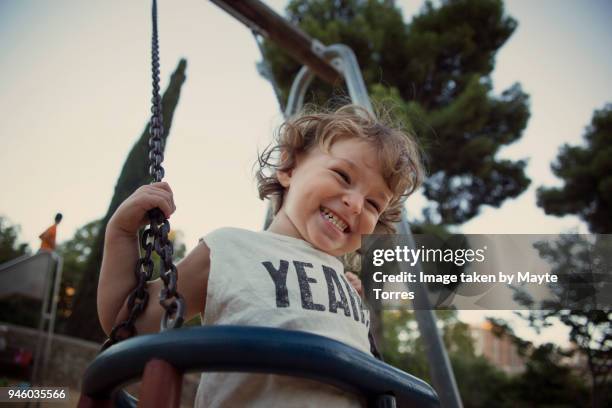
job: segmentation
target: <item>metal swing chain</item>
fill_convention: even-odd
[[[170,231],[170,224],[160,209],[156,208],[148,212],[150,224],[144,231],[140,240],[140,245],[145,254],[137,262],[135,270],[137,285],[128,297],[129,316],[126,320],[116,325],[102,347],[103,350],[118,342],[135,335],[136,331],[134,324],[136,320],[142,313],[148,304],[149,296],[146,285],[152,277],[154,269],[154,263],[151,258],[153,250],[160,256],[160,277],[165,285],[160,294],[160,304],[165,310],[161,323],[161,330],[177,328],[182,327],[184,314],[184,301],[182,297],[177,291],[177,270],[172,258],[174,252],[172,242],[167,238]],[[164,141],[162,137],[164,132],[159,80],[160,71],[157,20],[157,7],[156,0],[152,0],[152,77],[153,83],[151,117],[149,129],[149,158],[150,162],[149,173],[154,182],[160,182],[165,174],[162,166]]]

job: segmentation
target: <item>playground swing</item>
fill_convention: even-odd
[[[264,327],[218,326],[171,330],[182,327],[185,306],[183,299],[177,291],[177,270],[172,261],[173,248],[168,236],[170,224],[159,209],[149,211],[150,226],[144,232],[140,242],[145,255],[136,264],[137,287],[128,296],[129,318],[113,328],[100,353],[85,372],[79,407],[178,407],[180,403],[182,376],[185,371],[203,371],[257,372],[301,377],[326,383],[365,397],[369,407],[439,407],[438,397],[433,388],[423,381],[336,340],[309,333]],[[313,52],[330,65],[319,63],[314,69],[316,73],[327,78],[344,76],[352,101],[373,112],[354,54],[348,47],[341,45],[324,46],[318,43]],[[164,175],[162,146],[163,124],[159,91],[159,62],[156,0],[152,1],[152,63],[153,91],[149,146],[150,174],[154,182],[162,181]],[[149,299],[145,283],[151,279],[154,266],[151,257],[153,250],[159,255],[163,269],[160,274],[164,286],[160,294],[160,304],[165,309],[159,334],[136,336],[134,322],[145,309]],[[304,65],[295,79],[284,114],[288,117],[301,109],[306,91],[314,76],[313,71]],[[239,2],[212,0],[260,34],[264,32],[231,7],[252,6],[251,12],[265,6],[257,1]],[[141,377],[142,381],[139,402],[120,387]],[[281,18],[270,10],[266,10],[268,19]],[[266,225],[270,222],[272,213],[268,210]]]

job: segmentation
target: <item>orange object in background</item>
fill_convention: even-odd
[[[57,226],[61,221],[63,217],[61,213],[57,213],[55,217],[55,223],[44,231],[39,237],[41,240],[41,245],[40,250],[54,251],[56,247],[56,240]]]
[[[57,224],[54,224],[42,233],[39,237],[41,239],[41,243],[40,250],[46,250],[51,251],[55,250],[56,244],[56,238]]]

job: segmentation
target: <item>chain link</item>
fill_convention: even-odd
[[[128,296],[129,317],[114,327],[102,347],[103,350],[125,339],[136,335],[135,321],[147,307],[149,297],[146,284],[153,277],[154,263],[151,257],[154,250],[160,256],[160,277],[165,285],[160,294],[160,304],[165,310],[160,326],[164,330],[182,327],[184,312],[184,301],[182,297],[177,291],[177,270],[172,259],[174,252],[172,242],[167,238],[170,231],[170,224],[160,209],[156,208],[148,212],[150,223],[148,228],[144,230],[140,240],[140,244],[144,254],[137,262],[135,270],[137,285]],[[164,132],[159,80],[160,71],[157,20],[157,0],[153,0],[152,5],[152,80],[153,91],[151,111],[152,115],[149,126],[149,173],[154,182],[160,182],[165,174],[162,165],[163,159],[164,141],[162,137]]]

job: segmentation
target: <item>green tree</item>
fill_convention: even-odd
[[[20,325],[32,327],[36,327],[40,317],[40,301],[20,296],[10,296],[0,300],[0,321],[9,322]],[[7,262],[25,255],[30,255],[31,252],[28,243],[19,243],[20,226],[12,224],[7,218],[0,216],[0,264]]]
[[[518,196],[530,183],[524,172],[526,162],[497,159],[496,154],[503,146],[513,143],[521,137],[529,116],[528,97],[517,83],[498,95],[493,95],[491,74],[494,68],[495,55],[516,29],[517,21],[505,15],[502,0],[443,0],[438,8],[427,2],[420,13],[407,25],[393,1],[355,0],[320,0],[314,1],[292,0],[287,8],[287,18],[313,37],[326,44],[343,43],[351,47],[355,53],[370,93],[375,100],[392,100],[396,107],[394,115],[416,134],[426,153],[430,175],[424,185],[424,194],[430,201],[424,213],[427,223],[460,224],[477,215],[482,204],[498,207],[507,199]],[[287,99],[291,83],[300,65],[274,45],[266,42],[264,49],[283,99]],[[309,101],[321,104],[329,100],[337,91],[315,80],[308,95]]]
[[[511,380],[509,376],[489,363],[483,356],[471,356],[458,353],[451,353],[449,356],[453,369],[463,404],[464,408],[486,408],[491,407],[508,408],[522,406],[516,403],[511,388]]]
[[[387,310],[383,312],[384,342],[384,349],[383,354],[387,362],[408,371],[421,378],[429,379],[429,368],[426,358],[425,346],[419,333],[413,310],[399,309],[397,310]],[[450,355],[457,354],[474,357],[475,353],[473,342],[468,325],[458,320],[456,310],[439,310],[435,312],[441,330],[444,343]]]
[[[494,366],[484,357],[476,354],[470,327],[457,319],[457,311],[437,311],[436,315],[446,348],[447,348],[464,408],[508,407],[545,407],[554,408],[586,406],[589,400],[586,382],[575,374],[571,368],[564,364],[563,360],[571,354],[551,344],[547,344],[537,347],[517,336],[510,325],[501,319],[489,318],[492,334],[499,337],[508,336],[517,347],[519,353],[525,360],[525,371],[517,375],[509,375]],[[384,356],[387,362],[411,374],[429,381],[429,372],[424,343],[418,332],[413,312],[408,310],[386,310],[384,314],[385,345]]]
[[[509,387],[510,381],[507,375],[494,367],[483,357],[476,355],[470,329],[467,324],[458,320],[456,311],[448,310],[436,311],[437,320],[441,329],[443,340],[451,362],[464,407],[468,408],[503,407],[513,407],[512,393]],[[430,381],[429,365],[427,359],[425,345],[418,331],[416,322],[414,318],[414,312],[406,310],[391,310],[383,312],[385,340],[384,357],[388,363],[427,381]]]
[[[63,259],[62,277],[57,308],[56,323],[56,332],[64,333],[67,322],[72,313],[73,309],[74,295],[83,275],[88,257],[90,256],[94,247],[96,240],[100,233],[101,229],[102,220],[95,220],[78,229],[70,240],[60,243],[57,247],[56,251]]]
[[[28,243],[18,243],[18,236],[20,232],[20,226],[11,224],[4,216],[0,216],[0,263],[2,263],[16,258],[20,256],[30,254],[30,249]]]
[[[461,389],[464,397],[470,401],[466,406],[481,407],[493,406],[516,407],[532,407],[567,408],[579,406],[586,406],[588,402],[588,393],[585,381],[575,374],[573,368],[563,362],[573,354],[549,343],[535,347],[531,342],[524,340],[516,335],[512,327],[503,319],[488,317],[491,333],[495,336],[500,338],[507,337],[517,348],[518,353],[523,359],[525,363],[525,369],[521,374],[508,376],[488,364],[484,365],[480,362],[471,362],[459,356],[452,356],[455,372],[461,384],[465,385]],[[480,385],[484,382],[495,390],[492,394],[487,392],[481,393]],[[482,380],[483,372],[486,380]]]
[[[561,147],[559,154],[551,167],[554,174],[563,180],[564,185],[560,187],[540,187],[537,191],[537,205],[543,208],[547,214],[559,216],[570,214],[575,214],[588,224],[590,231],[594,233],[612,233],[612,104],[607,104],[603,109],[595,111],[590,124],[586,129],[584,137],[586,146],[571,146],[567,144]]]
[[[550,343],[546,343],[532,350],[526,363],[526,368],[523,374],[512,379],[512,387],[520,406],[527,407],[545,407],[568,408],[587,405],[589,399],[586,384],[574,375],[571,368],[561,362],[563,358],[569,357],[569,353]]]
[[[149,183],[151,179],[148,173],[149,164],[148,155],[149,123],[128,155],[116,185],[112,199],[106,214],[102,219],[99,232],[95,239],[92,251],[87,258],[82,277],[75,295],[73,310],[68,322],[66,329],[70,335],[97,341],[104,339],[104,334],[99,324],[96,307],[97,297],[97,286],[103,250],[104,238],[103,233],[110,218],[120,204],[124,200],[141,185]],[[173,115],[179,100],[181,87],[185,80],[186,60],[181,60],[171,77],[170,84],[162,96],[163,114],[164,121],[163,148],[165,147],[167,139],[172,123]]]
[[[592,243],[582,236],[567,234],[562,236],[555,242],[539,242],[534,245],[541,255],[551,266],[551,273],[558,276],[559,284],[549,284],[549,289],[556,297],[537,302],[527,294],[519,290],[516,296],[516,300],[529,307],[531,311],[521,314],[538,333],[543,327],[551,326],[552,322],[559,321],[570,329],[569,340],[575,344],[578,350],[586,356],[587,366],[591,381],[591,399],[593,408],[606,406],[610,387],[612,368],[612,310],[605,301],[610,280],[610,272],[612,268],[612,237],[608,235],[597,235]]]

